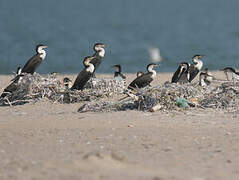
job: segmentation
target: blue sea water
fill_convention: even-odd
[[[48,45],[47,56],[45,60],[37,70],[40,73],[48,73],[54,71],[64,73],[76,73],[80,71],[82,67],[82,61],[84,57],[93,54],[92,46],[96,42],[103,42],[106,46],[106,52],[104,61],[97,71],[103,73],[113,73],[112,65],[117,64],[121,64],[124,72],[135,72],[139,70],[144,70],[146,65],[150,62],[148,50],[151,47],[159,48],[163,59],[161,66],[157,71],[162,72],[171,72],[175,70],[179,61],[190,61],[193,54],[203,54],[207,55],[204,60],[204,66],[212,70],[220,69],[226,66],[232,66],[239,68],[238,64],[239,54],[239,0],[233,0],[228,1],[222,0],[130,0],[71,0],[67,1],[63,0],[0,0],[0,74],[9,74],[19,66],[23,66],[26,61],[35,53],[35,46],[40,43]]]

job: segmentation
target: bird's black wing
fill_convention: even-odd
[[[173,75],[171,82],[172,83],[177,83],[181,75],[181,71],[180,73],[181,69],[181,64],[177,69]]]
[[[122,79],[126,79],[126,76],[121,73],[118,74],[120,75]]]
[[[188,83],[189,82],[188,71],[184,68],[182,71],[181,75],[178,80],[177,82],[181,84]]]
[[[138,77],[132,81],[128,87],[130,89],[137,88],[135,87],[142,88],[150,84],[153,80],[151,76],[152,76],[152,73],[145,73],[147,74],[143,74],[143,75]]]
[[[78,90],[82,90],[89,79],[91,78],[92,74],[91,72],[86,71],[86,68],[84,68],[78,75],[72,87],[71,86],[71,90],[75,90],[74,89]]]
[[[13,80],[15,81],[11,82],[11,84],[6,87],[0,97],[1,98],[3,98],[9,94],[10,94],[15,91],[16,91],[18,87],[18,83],[17,80]]]
[[[199,70],[198,69],[193,66],[195,65],[191,65],[189,68],[189,75],[190,73],[189,82],[190,82],[196,77],[199,72]]]
[[[33,74],[38,66],[41,64],[42,60],[40,56],[40,54],[37,54],[35,55],[27,61],[27,62],[24,66],[22,70],[22,73],[29,73]]]

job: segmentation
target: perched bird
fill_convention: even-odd
[[[105,54],[104,44],[100,43],[96,43],[94,46],[94,48],[93,48],[95,52],[93,56],[92,57],[91,63],[94,65],[94,73],[95,71],[99,66],[100,65]]]
[[[178,68],[174,74],[172,78],[171,83],[178,83],[182,84],[190,82],[189,81],[189,76],[190,78],[189,70],[190,64],[186,62],[182,62],[182,64],[181,62]]]
[[[30,58],[24,66],[22,70],[22,73],[28,73],[33,74],[38,67],[45,58],[46,56],[46,51],[43,49],[48,47],[47,46],[41,44],[36,46],[36,51],[37,53],[31,58]]]
[[[192,59],[193,63],[194,64],[190,65],[189,70],[189,74],[190,74],[189,78],[189,82],[190,82],[195,78],[202,68],[203,67],[203,63],[201,59],[204,55],[194,55]]]
[[[147,85],[151,85],[150,84],[156,76],[156,72],[153,68],[158,66],[157,64],[151,63],[149,65],[148,63],[147,70],[148,72],[144,74],[143,74],[132,81],[128,87],[129,89],[140,88],[146,87]]]
[[[210,85],[214,77],[212,75],[208,70],[208,68],[207,68],[203,71],[205,72],[200,72],[199,77],[199,85],[202,86],[206,86]]]
[[[142,71],[138,71],[137,73],[137,77],[139,77],[143,75],[144,73]]]
[[[234,82],[234,80],[239,80],[239,72],[235,72],[237,71],[233,68],[231,67],[227,67],[221,70],[224,71],[225,74],[228,81],[230,80],[229,77],[228,73],[231,73],[231,78]]]
[[[121,73],[121,65],[115,65],[113,66],[115,69],[114,78],[121,79],[122,80],[126,79],[126,76]]]
[[[11,80],[11,84],[6,87],[0,97],[1,98],[3,98],[9,94],[10,94],[15,91],[17,90],[18,86],[21,82],[22,78],[22,77],[25,75],[21,73],[21,67],[18,67],[16,72],[16,76]]]
[[[95,57],[86,56],[83,62],[83,63],[85,67],[78,75],[72,87],[71,86],[71,90],[75,90],[74,89],[78,90],[82,90],[87,82],[92,76],[94,72],[94,66],[91,62],[91,60]]]
[[[70,89],[72,86],[72,81],[67,77],[66,76],[63,80],[63,84],[64,84],[66,89]]]

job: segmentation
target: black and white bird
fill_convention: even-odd
[[[6,87],[0,97],[1,98],[3,98],[9,94],[10,94],[15,91],[16,91],[18,87],[21,82],[22,78],[22,77],[25,75],[21,73],[21,67],[18,67],[16,72],[16,76],[11,80],[11,84]]]
[[[228,81],[230,80],[228,72],[229,73],[231,73],[231,80],[235,81],[233,80],[239,80],[239,72],[237,72],[234,68],[230,67],[227,67],[221,70],[224,71],[225,74]]]
[[[199,77],[199,85],[202,86],[206,86],[210,85],[212,81],[214,78],[210,72],[209,73],[208,68],[207,68],[203,71],[205,72],[200,72]]]
[[[190,65],[189,70],[189,74],[190,74],[189,78],[189,82],[193,82],[192,81],[198,74],[202,68],[203,66],[203,61],[200,59],[205,55],[194,55],[192,59],[193,63],[193,64]]]
[[[181,62],[178,68],[174,74],[172,78],[171,83],[177,83],[184,84],[189,82],[189,76],[190,78],[189,70],[190,64],[186,62],[182,62],[182,64]]]
[[[115,65],[113,66],[115,69],[114,78],[117,79],[122,80],[126,79],[126,76],[121,73],[121,65]]]
[[[93,60],[92,58],[91,62],[94,66],[94,73],[97,68],[98,68],[102,61],[104,57],[105,53],[104,44],[100,43],[96,43],[94,46],[94,48],[93,48],[95,52],[93,56],[92,55]]]
[[[41,44],[36,46],[36,52],[37,52],[34,56],[29,59],[22,69],[22,73],[28,73],[33,74],[39,66],[44,59],[45,59],[46,55],[46,51],[44,49],[48,47],[46,46]]]
[[[63,83],[66,89],[70,89],[72,86],[72,80],[67,77],[66,77],[63,79]]]
[[[157,64],[151,63],[149,65],[148,63],[147,70],[148,72],[143,74],[132,81],[128,87],[130,89],[138,88],[142,88],[148,86],[153,81],[156,76],[156,72],[153,68],[158,66]]]
[[[91,60],[95,57],[86,56],[83,62],[83,63],[85,67],[78,75],[72,87],[71,86],[71,90],[81,90],[83,89],[85,85],[92,76],[94,72],[94,66],[91,62]]]

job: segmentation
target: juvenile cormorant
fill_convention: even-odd
[[[66,76],[63,80],[63,84],[65,85],[66,89],[70,89],[72,86],[72,81],[67,77]]]
[[[22,70],[22,73],[28,73],[33,74],[37,68],[45,58],[46,56],[46,51],[43,49],[48,47],[47,46],[41,44],[36,46],[36,51],[37,53],[31,58],[30,58],[24,66]]]
[[[174,74],[172,78],[171,83],[178,83],[182,84],[190,82],[189,81],[189,75],[190,77],[189,70],[190,64],[186,62],[182,62],[182,64],[181,62],[178,68]]]
[[[75,90],[74,89],[78,90],[82,90],[87,82],[92,76],[94,71],[94,66],[91,62],[91,60],[95,57],[86,56],[83,62],[83,63],[85,67],[78,75],[72,87],[71,86],[71,90]]]
[[[227,67],[223,69],[224,72],[228,81],[229,81],[229,77],[228,73],[231,73],[233,75],[231,76],[233,81],[234,80],[236,79],[239,80],[239,72],[235,72],[237,71],[233,68],[231,67]]]
[[[203,63],[201,59],[203,56],[204,55],[194,55],[192,59],[193,63],[194,64],[190,65],[189,70],[190,77],[189,78],[189,82],[190,82],[195,78],[202,68],[203,67]]]
[[[208,70],[207,67],[204,72],[200,72],[199,79],[199,85],[202,86],[206,86],[210,85],[214,77],[212,75]]]
[[[148,85],[150,85],[150,84],[156,76],[156,72],[153,68],[158,66],[157,64],[151,63],[149,65],[148,63],[147,70],[148,72],[144,74],[143,74],[132,81],[128,87],[130,89],[138,88],[142,88]]]
[[[126,76],[121,73],[121,65],[114,65],[113,67],[115,68],[115,71],[114,78],[122,79],[120,80],[126,79]]]

